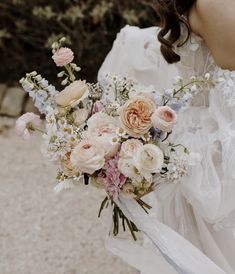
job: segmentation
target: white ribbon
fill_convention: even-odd
[[[151,241],[156,248],[155,251],[147,249],[136,244],[117,239],[111,238],[106,243],[108,249],[125,260],[133,266],[146,274],[157,274],[155,273],[164,274],[173,274],[177,273],[182,274],[227,274],[197,248],[188,241],[173,230],[148,214],[146,214],[136,201],[119,196],[116,202],[127,218],[134,222],[137,226]],[[145,258],[145,262],[141,261],[140,257]]]

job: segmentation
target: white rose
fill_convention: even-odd
[[[74,148],[71,154],[71,162],[73,167],[80,172],[89,174],[91,175],[96,171],[100,169],[104,166],[105,162],[105,157],[104,159],[105,151],[99,145],[93,141],[89,140],[83,140]]]
[[[136,139],[130,139],[122,143],[120,154],[121,157],[124,158],[132,158],[143,145],[143,144],[140,140]]]
[[[121,191],[123,195],[127,198],[133,198],[137,195],[134,194],[135,189],[133,185],[130,183],[125,183],[127,184],[123,184],[125,185],[123,186]]]
[[[111,158],[116,155],[120,147],[120,143],[112,143],[112,139],[118,136],[116,132],[119,127],[119,120],[104,113],[98,112],[100,113],[95,113],[87,122],[88,128],[86,132],[87,136],[92,137],[95,141],[99,143],[101,147],[105,150],[105,157],[107,158]]]
[[[158,173],[161,171],[164,161],[164,155],[161,149],[155,145],[151,144],[147,144],[138,150],[136,155],[134,159],[136,166],[140,172],[145,178],[145,179],[150,180],[152,176],[150,175],[154,173]]]
[[[128,159],[120,158],[118,162],[118,168],[121,173],[126,177],[138,182],[142,180],[143,179],[140,173],[133,163],[131,159]]]
[[[55,99],[57,104],[63,107],[71,106],[72,107],[76,106],[79,102],[89,96],[89,88],[85,81],[78,80],[80,81],[75,81],[68,86],[57,95]]]
[[[86,109],[79,109],[75,111],[75,113],[74,111],[72,115],[74,119],[74,122],[78,125],[82,125],[87,119],[89,115],[89,111]]]

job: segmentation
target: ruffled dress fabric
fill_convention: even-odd
[[[134,27],[126,26],[119,34],[111,50],[101,68],[98,76],[99,80],[105,84],[105,74],[110,73],[128,76],[146,85],[152,85],[158,90],[171,87],[174,77],[179,75],[186,80],[193,76],[202,76],[208,72],[217,83],[215,87],[208,91],[201,92],[193,101],[192,105],[180,113],[177,126],[173,137],[175,142],[185,145],[192,151],[200,155],[198,162],[190,168],[189,175],[185,177],[178,184],[164,183],[159,186],[154,193],[149,195],[148,200],[153,207],[151,215],[164,224],[168,226],[181,235],[199,249],[226,273],[235,274],[235,240],[234,236],[235,226],[235,71],[223,70],[216,65],[208,49],[203,41],[195,35],[191,35],[190,40],[182,47],[178,49],[182,61],[175,65],[168,65],[161,55],[159,43],[157,37],[158,28],[154,27],[145,29]],[[149,267],[143,267],[136,266],[143,274],[158,273],[170,274],[174,271],[166,267],[164,272],[151,272]],[[183,273],[178,271],[174,273]],[[196,271],[191,273],[200,273]]]

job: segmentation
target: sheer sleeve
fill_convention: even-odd
[[[98,74],[98,78],[101,83],[105,84],[105,76],[108,74],[112,74],[126,76],[130,77],[144,85],[152,85],[157,89],[165,88],[170,86],[174,78],[178,73],[176,67],[173,65],[168,65],[160,53],[160,45],[157,39],[158,28],[154,27],[143,29],[132,26],[125,26],[117,36],[116,40],[113,45],[113,48],[107,56]]]

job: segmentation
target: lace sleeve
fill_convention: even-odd
[[[191,34],[189,40],[182,47],[178,48],[177,47],[177,52],[181,57],[181,61],[178,63],[176,65],[179,71],[179,74],[185,79],[187,79],[192,76],[201,76],[214,70],[215,64],[209,50],[202,39],[198,36],[194,34]],[[186,31],[187,30],[183,29],[182,39],[184,39],[186,35]]]
[[[178,73],[176,67],[173,65],[168,65],[160,53],[160,44],[157,39],[158,28],[154,27],[143,29],[131,26],[125,26],[117,36],[112,49],[107,56],[98,73],[98,80],[105,85],[105,76],[108,74],[113,74],[127,76],[139,82],[143,85],[152,85],[157,89],[162,89],[171,86],[174,78]]]

